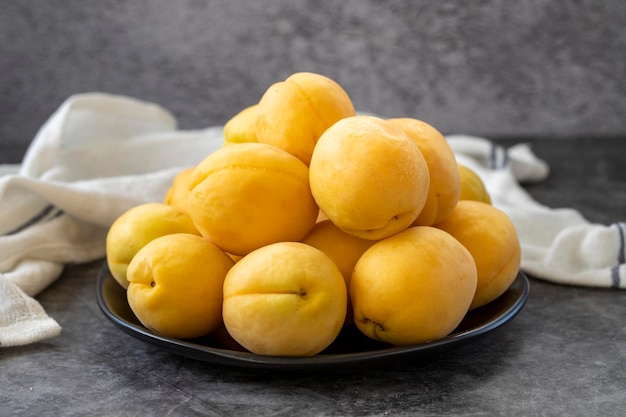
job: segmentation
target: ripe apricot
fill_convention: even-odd
[[[314,247],[298,242],[279,242],[258,249],[239,260],[228,273],[224,282],[223,320],[228,333],[240,344],[253,353],[265,355],[294,356],[308,356],[318,354],[337,337],[344,323],[347,305],[347,294],[344,280],[338,268],[330,258]]]
[[[426,201],[430,179],[426,161],[417,146],[402,130],[386,120],[370,116],[355,116],[342,119],[326,130],[319,139],[312,156],[309,173],[311,190],[319,207],[332,222],[345,232],[365,239],[378,240],[405,229],[414,221],[422,210]]]
[[[480,201],[491,205],[491,197],[484,183],[475,171],[459,163],[458,165],[461,181],[461,191],[460,200],[471,200]]]
[[[419,226],[410,228],[376,243],[364,253],[357,263],[351,280],[349,293],[353,307],[355,324],[367,337],[396,345],[411,345],[441,339],[453,331],[465,316],[473,298],[477,283],[476,267],[469,251],[449,234],[430,226]]]
[[[188,204],[189,215],[201,234],[231,255],[244,255],[265,245],[282,241],[301,241],[314,226],[319,210],[310,192],[307,166],[294,156],[271,145],[259,143],[241,143],[234,146],[221,147],[199,163],[193,173]]]
[[[320,74],[305,72],[300,72],[292,75],[285,80],[271,85],[263,95],[258,104],[258,115],[256,125],[256,133],[258,141],[276,146],[294,155],[309,166],[313,150],[320,136],[326,129],[339,120],[356,114],[351,99],[341,86],[334,81]]]
[[[208,334],[222,324],[221,311],[223,296],[222,288],[225,276],[234,263],[223,251],[206,239],[195,235],[179,233],[159,237],[146,245],[135,255],[128,268],[128,279],[130,283],[127,292],[128,303],[139,321],[152,331],[168,337],[184,339],[199,337]]]
[[[137,252],[150,241],[162,236],[175,233],[184,233],[200,235],[188,214],[179,208],[163,203],[146,203],[134,207],[126,211],[115,220],[109,229],[106,239],[106,247],[107,263],[110,271],[115,280],[124,288],[128,288],[127,269],[130,262]]]
[[[469,200],[461,200],[449,218],[434,226],[440,229],[446,231],[464,245],[472,255],[476,264],[478,276],[477,288],[470,309],[478,308],[492,301],[503,293],[514,281],[520,268],[521,252],[518,236],[514,225],[506,214],[494,206],[481,202]]]
[[[243,109],[225,123],[224,128],[224,145],[227,145],[250,142],[258,142],[256,134],[256,121],[258,114],[258,104],[254,104]]]
[[[422,225],[429,226],[442,221],[451,213],[459,199],[461,182],[458,167],[454,153],[444,136],[435,128],[426,122],[412,118],[396,118],[388,120],[403,130],[411,138],[421,151],[426,161],[430,176],[430,183],[426,203],[412,226]]]
[[[191,176],[195,167],[192,166],[181,171],[174,178],[172,184],[168,190],[164,199],[164,203],[174,206],[186,212],[187,212],[187,200],[189,193],[189,188],[191,181]]]

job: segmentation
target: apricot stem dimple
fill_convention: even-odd
[[[369,318],[365,317],[361,320],[362,323],[367,325],[371,323],[373,326],[373,332],[372,336],[376,339],[381,341],[385,341],[378,334],[378,332],[383,332],[386,330],[382,323],[371,320]]]
[[[150,285],[151,287],[155,287],[156,286],[156,282],[155,281],[151,281]]]

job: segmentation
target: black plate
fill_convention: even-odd
[[[345,326],[334,342],[320,354],[309,357],[283,357],[256,355],[245,350],[234,341],[223,328],[209,336],[191,340],[181,340],[160,336],[145,328],[137,319],[128,305],[125,290],[114,280],[106,264],[100,271],[97,283],[97,300],[100,308],[106,317],[116,326],[137,339],[160,347],[176,354],[204,361],[227,365],[254,368],[291,369],[316,368],[322,366],[339,366],[368,363],[399,358],[417,358],[461,344],[467,343],[496,329],[513,319],[523,307],[529,294],[529,280],[523,273],[519,272],[511,287],[501,296],[487,305],[469,312],[460,324],[449,336],[437,341],[416,345],[399,347],[377,342],[366,337],[354,326]]]

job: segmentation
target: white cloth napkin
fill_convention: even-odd
[[[53,318],[49,317],[34,297],[58,278],[66,264],[93,261],[105,256],[105,237],[109,226],[118,216],[131,207],[141,203],[162,200],[176,173],[199,162],[223,144],[222,126],[190,131],[178,130],[175,118],[168,111],[157,105],[127,97],[96,93],[88,93],[69,97],[41,128],[28,150],[21,165],[0,165],[0,346],[4,347],[28,344],[58,335],[62,329]],[[460,162],[475,170],[484,180],[496,206],[504,210],[512,219],[517,227],[522,245],[522,269],[536,277],[566,284],[624,288],[626,284],[624,257],[624,223],[607,226],[590,224],[576,211],[569,209],[550,209],[534,201],[520,186],[520,181],[540,181],[548,174],[548,168],[523,144],[505,150],[484,139],[464,136],[449,136],[449,140]]]
[[[61,329],[58,323],[48,316],[33,297],[59,277],[65,264],[87,262],[105,256],[105,239],[108,228],[117,217],[131,207],[145,202],[162,201],[173,178],[181,169],[197,164],[208,154],[222,145],[223,137],[221,126],[193,131],[178,131],[175,118],[166,110],[156,105],[126,97],[95,93],[70,96],[39,130],[20,166],[1,166],[0,181],[0,347],[23,345],[58,335]]]

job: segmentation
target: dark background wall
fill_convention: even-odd
[[[157,102],[174,113],[183,129],[222,124],[240,109],[257,101],[269,85],[297,71],[316,71],[337,80],[351,96],[357,109],[390,117],[411,116],[428,121],[445,133],[467,133],[495,138],[537,136],[563,139],[576,136],[626,136],[626,3],[622,0],[486,0],[482,1],[346,0],[264,0],[150,0],[129,1],[99,0],[24,0],[0,2],[0,162],[10,162],[7,149],[25,149],[42,123],[71,94],[88,91],[105,91]]]

